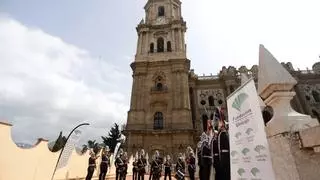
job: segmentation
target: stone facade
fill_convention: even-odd
[[[206,114],[209,117],[215,106],[220,106],[226,110],[226,97],[232,93],[241,83],[240,74],[243,73],[250,77],[254,78],[257,83],[258,79],[258,66],[255,65],[250,68],[243,66],[236,68],[232,66],[222,68],[218,75],[200,76],[195,74],[190,67],[190,62],[186,56],[186,48],[184,34],[186,31],[186,24],[181,15],[181,2],[178,0],[149,0],[145,6],[146,16],[137,27],[138,39],[137,49],[135,60],[131,65],[133,72],[133,80],[130,110],[129,109],[126,128],[124,132],[127,137],[125,148],[130,152],[136,152],[138,149],[143,148],[150,153],[155,150],[160,150],[161,154],[170,154],[174,155],[179,152],[184,151],[189,144],[194,147],[200,135],[206,127],[206,123],[203,119]],[[281,63],[299,83],[294,88],[296,95],[291,102],[294,109],[303,114],[307,114],[319,119],[320,109],[320,61],[314,65],[312,70],[301,71],[293,69],[291,63]],[[270,113],[269,106],[265,110]]]

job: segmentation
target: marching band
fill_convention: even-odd
[[[197,145],[197,153],[190,147],[187,148],[185,156],[181,153],[178,154],[175,166],[175,173],[173,177],[179,180],[184,180],[186,176],[186,172],[188,172],[188,176],[190,180],[194,180],[198,164],[199,172],[199,176],[200,180],[230,180],[230,155],[229,138],[227,124],[222,118],[217,118],[215,122],[208,120],[208,124],[206,132],[203,132]],[[168,178],[171,180],[172,176],[172,169],[174,165],[172,160],[168,154],[165,158],[161,158],[159,151],[156,150],[149,163],[145,155],[144,149],[141,149],[136,155],[132,163],[132,180],[144,180],[144,177],[147,171],[147,167],[150,166],[149,180],[160,180],[163,173],[165,180]],[[126,151],[125,153],[121,147],[115,155],[116,158],[114,163],[116,168],[116,180],[125,180],[127,173],[129,160]],[[109,147],[103,149],[101,159],[99,180],[104,180],[109,167],[110,167],[110,158]],[[96,167],[96,159],[100,156],[95,156],[95,154],[91,152],[89,160],[88,172],[86,180],[90,180]],[[210,171],[214,168],[214,173]],[[196,160],[195,154],[198,156]]]

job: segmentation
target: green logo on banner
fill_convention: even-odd
[[[250,150],[248,148],[244,148],[242,151],[243,155],[246,155]]]
[[[252,128],[248,128],[246,131],[246,134],[249,135],[250,135],[250,133],[254,130]]]
[[[245,170],[243,168],[239,168],[241,169],[238,169],[237,173],[241,176],[245,173]]]
[[[241,108],[241,106],[243,103],[248,97],[249,96],[245,93],[242,93],[238,95],[234,100],[232,104],[232,107],[238,110],[239,112]]]
[[[262,145],[258,145],[253,149],[260,154],[261,150],[265,150],[267,148]]]
[[[236,151],[232,151],[231,154],[232,157],[234,157],[239,153]]]
[[[251,172],[253,176],[255,176],[261,171],[257,168],[255,167],[251,169]]]

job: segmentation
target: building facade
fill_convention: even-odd
[[[249,77],[253,77],[257,83],[258,71],[258,67],[256,64],[248,70],[244,65],[238,69],[232,66],[222,68],[218,75],[202,76],[196,75],[190,67],[190,61],[186,56],[185,32],[187,28],[181,12],[181,0],[149,0],[144,8],[146,13],[145,18],[138,24],[137,28],[138,40],[135,61],[131,64],[133,81],[130,108],[128,115],[127,123],[124,132],[127,138],[125,147],[129,153],[133,153],[142,148],[151,153],[158,149],[162,155],[169,154],[176,156],[177,153],[185,151],[187,146],[195,147],[197,141],[200,135],[206,127],[206,120],[217,106],[227,110],[226,97],[241,85],[240,74],[243,73]],[[293,69],[291,63],[282,64],[297,79],[299,83],[295,88],[297,95],[292,101],[292,106],[299,112],[311,115],[319,119],[320,109],[320,62],[314,65],[312,70],[302,71]],[[265,117],[266,121],[272,117],[272,110],[267,107],[265,111]]]

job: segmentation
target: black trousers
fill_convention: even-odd
[[[164,180],[168,179],[167,178],[168,175],[169,180],[171,180],[171,169],[169,168],[165,168],[165,171]]]
[[[116,180],[124,180],[125,179],[125,175],[124,172],[118,172],[116,169]]]
[[[108,170],[108,167],[106,165],[102,164],[101,166],[100,164],[100,169],[99,180],[105,180],[106,175]]]
[[[134,170],[133,171],[133,177],[132,175],[133,179],[133,180],[137,180],[138,178],[138,172]]]
[[[92,177],[94,172],[95,167],[91,166],[90,165],[87,169],[87,173],[86,180],[91,180]]]
[[[138,173],[138,180],[144,180],[144,177],[145,173]]]
[[[195,171],[191,169],[188,169],[189,175],[190,180],[195,180]]]
[[[203,166],[202,169],[203,167],[202,172],[202,178],[201,176],[202,179],[200,180],[210,180],[211,166],[212,165],[207,165],[209,166]]]

